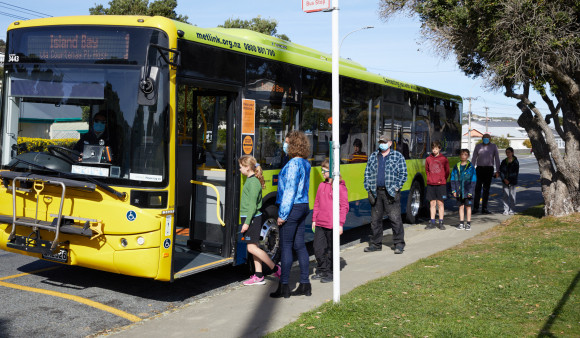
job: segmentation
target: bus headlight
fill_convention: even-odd
[[[126,239],[124,238],[122,238],[120,242],[121,242],[121,246],[123,247],[127,247],[128,243]]]
[[[138,237],[137,240],[137,244],[139,245],[143,245],[145,243],[145,239],[142,237]]]

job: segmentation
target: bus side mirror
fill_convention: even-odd
[[[152,66],[150,67],[145,66],[141,68],[141,75],[139,83],[138,100],[139,105],[149,106],[157,104],[157,87],[159,75],[159,67]]]

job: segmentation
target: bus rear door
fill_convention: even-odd
[[[237,101],[237,93],[224,91],[206,90],[186,84],[179,85],[178,125],[177,174],[176,219],[173,262],[174,278],[182,277],[223,265],[232,263],[237,219],[235,212],[239,197],[234,194],[237,165],[234,158],[234,124]]]

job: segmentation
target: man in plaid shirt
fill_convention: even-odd
[[[383,229],[383,219],[385,215],[388,216],[388,221],[392,229],[395,248],[394,254],[402,254],[405,246],[404,235],[404,229],[401,217],[400,191],[407,178],[407,170],[405,158],[401,153],[395,150],[391,149],[392,142],[388,136],[384,135],[379,138],[379,149],[370,155],[365,169],[364,180],[364,187],[368,192],[371,205],[371,236],[369,246],[363,250],[366,252],[382,251]]]

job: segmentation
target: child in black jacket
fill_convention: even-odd
[[[514,154],[513,147],[508,147],[505,152],[507,157],[501,162],[500,169],[500,175],[503,185],[503,195],[502,200],[504,207],[504,215],[512,215],[515,213],[516,193],[516,188],[519,171],[519,163],[517,158]]]

